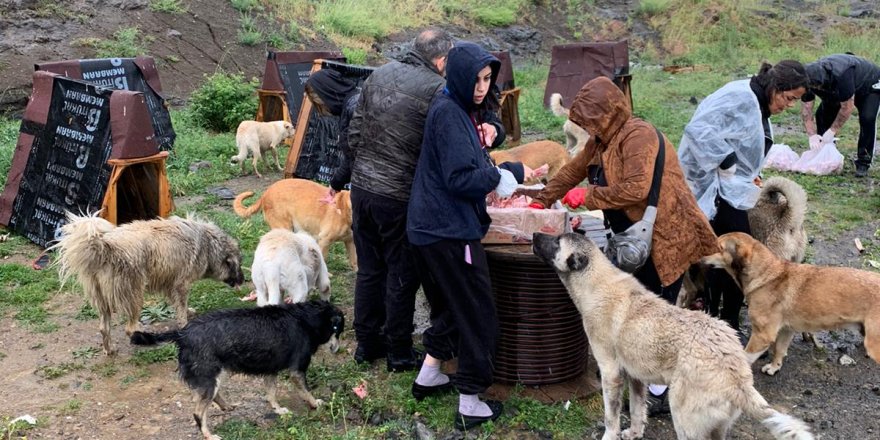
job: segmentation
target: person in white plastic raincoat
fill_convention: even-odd
[[[804,66],[797,61],[785,60],[773,66],[764,62],[758,74],[749,79],[732,81],[704,99],[685,128],[678,152],[679,158],[687,181],[702,211],[708,217],[716,235],[732,232],[750,233],[747,210],[755,206],[760,190],[760,173],[767,153],[773,143],[772,127],[769,120],[770,115],[780,113],[798,101],[805,92],[809,81]],[[743,300],[742,292],[731,278],[722,270],[712,270],[707,276],[709,311],[714,316],[719,316],[735,329],[739,330],[739,313]],[[720,297],[724,297],[724,308],[719,311]]]

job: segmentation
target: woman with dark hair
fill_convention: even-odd
[[[357,86],[355,80],[345,77],[338,71],[331,69],[322,69],[310,75],[305,85],[305,92],[319,114],[339,116],[337,149],[342,153],[339,164],[330,180],[331,188],[327,197],[328,201],[332,199],[335,193],[342,190],[351,181],[351,165],[352,159],[348,141],[348,128],[360,95],[360,90]]]
[[[775,65],[763,63],[757,75],[749,79],[730,82],[703,100],[685,128],[678,153],[687,181],[697,200],[700,208],[707,217],[717,235],[733,232],[751,233],[747,211],[755,205],[760,192],[760,174],[766,155],[773,143],[773,132],[769,117],[793,106],[806,91],[808,77],[804,67],[799,61],[785,60]],[[722,270],[711,270],[707,277],[709,312],[714,316],[719,316],[739,331],[739,315],[743,300],[743,294],[734,281]],[[719,314],[719,306],[721,297],[725,299]]]
[[[453,384],[460,394],[455,426],[458,430],[466,430],[498,417],[503,409],[500,402],[479,400],[479,395],[492,384],[493,363],[499,331],[486,256],[480,240],[485,236],[491,220],[487,213],[486,196],[494,190],[502,197],[508,197],[533,171],[516,161],[493,166],[486,149],[493,141],[486,134],[483,124],[492,118],[492,85],[497,77],[501,62],[474,43],[460,42],[448,52],[446,88],[433,101],[427,116],[423,141],[408,207],[407,234],[415,252],[424,291],[431,306],[431,327],[424,332],[423,341],[427,353],[419,373],[412,386],[412,395],[419,400],[430,394],[451,390]],[[457,374],[451,378],[440,371],[441,361],[458,358]]]

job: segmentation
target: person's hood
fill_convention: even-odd
[[[597,137],[601,142],[607,144],[631,117],[632,113],[622,91],[607,77],[598,77],[586,83],[577,94],[571,106],[569,119],[592,135]]]
[[[307,82],[314,92],[317,93],[332,115],[341,115],[347,97],[356,90],[356,85],[354,81],[345,77],[339,72],[333,69],[322,69],[311,74]]]
[[[500,61],[478,45],[468,42],[459,42],[449,51],[446,68],[447,77],[446,88],[448,94],[465,110],[470,111],[476,107],[473,101],[474,90],[478,73],[488,65],[491,69],[491,86],[495,84],[501,65]]]

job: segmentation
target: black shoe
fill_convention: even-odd
[[[664,393],[659,396],[655,396],[649,392],[647,392],[646,401],[647,399],[647,413],[648,417],[655,417],[670,413],[670,409],[668,401],[668,388]]]
[[[456,430],[465,431],[480,425],[488,421],[494,421],[498,419],[501,414],[503,409],[503,405],[500,401],[488,400],[485,402],[493,413],[489,416],[484,416],[486,417],[464,415],[459,412],[457,412],[454,425]]]
[[[365,363],[370,363],[375,360],[386,357],[386,350],[383,348],[367,348],[367,346],[359,344],[356,349],[354,354],[354,358],[356,362],[360,364]]]
[[[388,372],[397,372],[414,371],[420,369],[425,355],[420,351],[415,349],[411,349],[403,355],[398,355],[390,352],[386,357],[386,366]]]
[[[418,402],[429,396],[440,394],[452,391],[454,388],[451,381],[444,384],[432,386],[426,386],[413,382],[412,389],[411,388],[412,395]]]
[[[867,176],[869,167],[867,164],[857,163],[855,165],[855,177],[859,177],[859,178]]]

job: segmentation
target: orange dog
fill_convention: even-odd
[[[735,232],[718,237],[719,252],[701,259],[701,264],[725,269],[740,286],[749,305],[748,311],[752,326],[752,332],[745,350],[750,362],[756,361],[764,351],[773,346],[773,359],[760,370],[772,376],[780,369],[790,343],[795,332],[811,332],[841,328],[862,332],[867,353],[875,362],[880,362],[880,274],[846,267],[826,267],[793,263],[777,257],[765,246],[747,234]]]
[[[351,228],[352,220],[350,192],[344,190],[336,194],[332,204],[321,200],[327,194],[327,188],[313,181],[301,179],[282,179],[270,185],[259,199],[249,207],[245,207],[243,201],[255,194],[251,191],[243,192],[236,197],[233,204],[234,211],[241,217],[249,217],[262,208],[263,215],[270,228],[279,228],[305,232],[316,238],[326,260],[330,244],[339,240],[345,244],[350,264],[353,270],[357,271],[357,261]]]
[[[499,150],[491,151],[490,155],[496,164],[507,162],[521,162],[532,169],[536,169],[546,164],[549,168],[546,175],[546,179],[549,180],[563,167],[569,158],[568,153],[561,144],[551,141],[544,140],[529,143],[516,147],[504,150]]]

